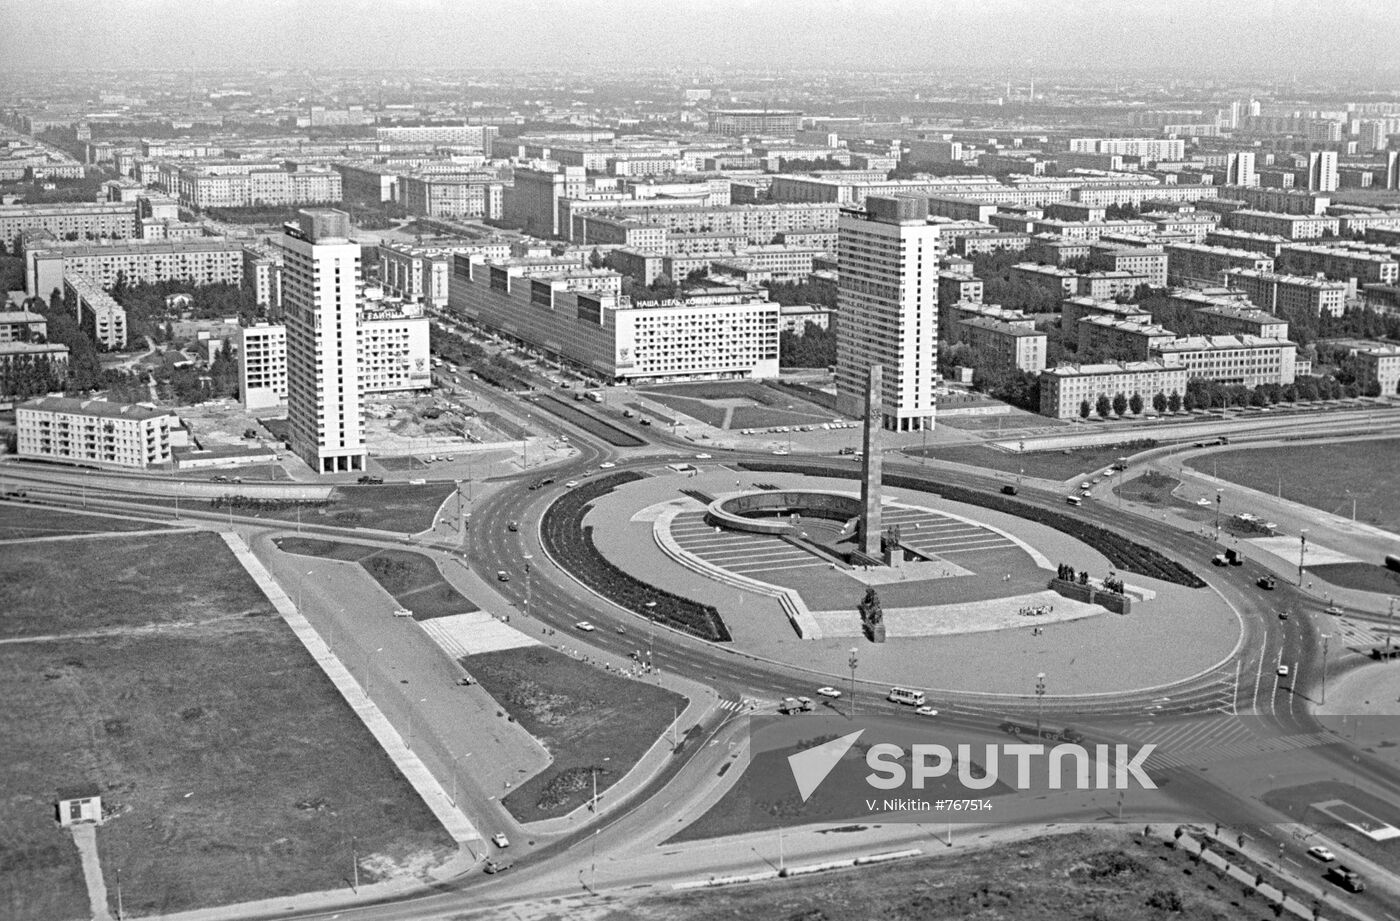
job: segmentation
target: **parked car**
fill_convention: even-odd
[[[512,865],[507,862],[499,862],[493,859],[488,859],[484,865],[484,873],[493,875],[509,869]]]
[[[499,832],[492,836],[492,842],[499,848],[503,849],[509,847],[510,842],[505,834]]]
[[[1004,485],[1001,489],[1001,493],[1008,495],[1018,495],[1018,488],[1013,485]]]
[[[508,523],[507,528],[509,532],[519,532],[519,523],[516,521],[512,521]]]
[[[834,699],[842,697],[842,692],[834,687],[829,686],[825,686],[817,689],[816,693],[820,696]]]
[[[616,463],[608,461],[610,462],[604,462],[599,465],[599,469],[612,469],[616,467]]]
[[[497,577],[498,581],[503,582],[509,582],[510,578],[509,574],[505,571],[497,571]]]
[[[712,455],[705,453],[700,453],[695,455],[695,459],[702,460],[707,460],[712,459]]]
[[[1290,667],[1285,664],[1280,664],[1277,668],[1277,674],[1281,677],[1287,677],[1290,673]]]
[[[578,482],[572,480],[565,483],[565,487],[571,489],[578,487]]]
[[[1285,609],[1277,611],[1279,620],[1288,620],[1290,617],[1290,612]]]
[[[469,676],[462,676],[457,679],[456,684],[460,686],[472,686],[475,682],[473,678]]]

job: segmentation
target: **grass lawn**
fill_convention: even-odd
[[[1150,921],[1167,918],[1189,918],[1197,921],[1273,917],[1265,901],[1257,896],[1243,903],[1239,886],[1193,864],[1185,853],[1142,841],[1122,829],[1102,829],[1026,840],[997,847],[965,847],[932,857],[858,869],[713,890],[651,896],[619,907],[601,917],[602,921],[714,921],[737,918],[825,921],[877,919],[884,921],[929,921],[933,919],[994,918],[1004,921],[1043,921],[1047,919]]]
[[[1268,494],[1278,494],[1280,477],[1282,481],[1282,497],[1326,512],[1346,516],[1351,515],[1352,497],[1356,499],[1357,519],[1391,531],[1400,530],[1400,490],[1396,489],[1393,477],[1377,476],[1380,471],[1395,470],[1396,459],[1400,454],[1400,439],[1377,439],[1333,444],[1291,444],[1278,447],[1243,449],[1215,452],[1187,460],[1192,468]]]
[[[828,413],[805,413],[761,406],[742,406],[735,408],[731,421],[730,429],[757,428],[764,428],[780,426],[818,425],[824,422],[830,422],[833,416]],[[799,403],[794,405],[807,405]]]
[[[278,547],[285,552],[357,562],[403,607],[413,611],[416,619],[427,619],[454,614],[475,612],[480,609],[463,596],[445,580],[432,559],[417,552],[376,548],[354,544],[290,537],[276,540]]]
[[[15,638],[149,624],[195,624],[218,618],[237,618],[274,614],[274,609],[251,579],[244,578],[218,534],[202,533],[134,536],[102,541],[86,540],[7,545],[0,559],[0,587],[6,602],[0,609],[0,638]],[[227,563],[224,568],[210,567],[213,559]]]
[[[90,611],[113,584],[144,588],[146,604],[117,592],[123,615],[101,619],[133,626],[192,621],[177,629],[126,631],[104,637],[31,641],[0,646],[0,737],[10,740],[0,758],[0,916],[7,918],[83,917],[65,898],[86,902],[76,850],[54,837],[51,800],[55,786],[91,781],[102,789],[111,817],[98,834],[109,894],[121,869],[125,911],[142,916],[348,885],[351,835],[358,839],[362,880],[422,857],[445,857],[451,841],[266,600],[250,605],[261,593],[216,536],[212,545],[179,534],[137,547],[113,540],[110,549],[76,558],[17,560],[7,552],[2,567],[12,587],[16,571],[46,587],[53,613],[44,632],[90,626],[64,610]],[[96,587],[74,602],[56,585]],[[135,560],[161,560],[159,573],[135,567]],[[197,586],[198,606],[184,595]]]
[[[1105,469],[1120,457],[1132,455],[1137,449],[1114,446],[1084,448],[1074,450],[1031,452],[1023,454],[1002,451],[987,446],[969,445],[952,447],[907,448],[903,453],[913,457],[926,456],[933,460],[941,460],[1015,474],[1023,469],[1026,476],[1054,480],[1067,480]]]
[[[1387,594],[1400,594],[1400,574],[1379,565],[1361,562],[1309,566],[1308,570],[1327,582],[1340,587]]]
[[[701,422],[722,429],[727,409],[705,401],[658,392],[644,392],[644,396],[675,411],[691,417]]]
[[[503,803],[521,823],[565,814],[589,801],[592,794],[592,768],[598,768],[597,781],[600,794],[620,779],[672,723],[675,712],[685,708],[687,699],[646,682],[618,677],[548,648],[529,647],[475,655],[467,659],[471,674],[525,730],[543,743],[553,757],[550,766],[505,797]]]
[[[91,515],[38,506],[3,503],[0,507],[0,539],[4,540],[159,529],[166,527],[161,522],[128,519],[103,515]]]

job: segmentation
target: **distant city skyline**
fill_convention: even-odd
[[[609,69],[620,73],[635,68],[680,67],[890,70],[1003,69],[1011,72],[1118,71],[1125,75],[1254,72],[1282,77],[1394,72],[1400,65],[1393,39],[1400,31],[1400,5],[1389,0],[1239,0],[1229,4],[1203,0],[1130,4],[1107,0],[1064,0],[1051,4],[1021,0],[682,0],[535,0],[483,3],[472,0],[132,0],[0,0],[6,35],[0,39],[0,69],[83,67],[119,65],[142,68],[246,67],[250,69],[423,66]]]

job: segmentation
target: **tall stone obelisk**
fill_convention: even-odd
[[[883,421],[883,365],[876,364],[869,367],[865,405],[861,493],[861,516],[858,533],[859,551],[872,560],[880,558],[882,531],[880,494],[882,465],[879,437]]]

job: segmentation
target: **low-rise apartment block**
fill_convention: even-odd
[[[60,240],[70,238],[74,240],[107,239],[130,239],[138,236],[137,209],[130,203],[88,203],[45,205],[0,205],[0,240],[9,248],[26,231],[43,230]]]
[[[280,324],[259,324],[240,328],[236,341],[237,356],[239,368],[240,401],[246,410],[253,411],[274,408],[285,404],[287,397],[287,356],[286,327]]]
[[[1355,355],[1356,361],[1357,383],[1362,389],[1362,393],[1374,393],[1386,396],[1400,395],[1400,346],[1391,345],[1380,347],[1358,350]]]
[[[1290,240],[1314,239],[1339,233],[1340,227],[1338,218],[1321,215],[1277,213],[1246,209],[1239,209],[1222,216],[1221,224],[1225,228],[1253,233],[1282,236]]]
[[[1205,245],[1257,252],[1276,259],[1284,246],[1290,242],[1288,238],[1277,235],[1256,233],[1220,228],[1216,228],[1207,234],[1204,240]]]
[[[105,349],[118,350],[125,348],[127,341],[127,327],[125,310],[93,281],[83,275],[65,274],[62,279],[63,294],[66,305],[74,311],[80,325],[94,341]]]
[[[1294,243],[1284,247],[1276,263],[1277,269],[1281,272],[1298,275],[1324,275],[1331,279],[1346,281],[1354,280],[1357,284],[1393,284],[1400,280],[1400,264],[1393,254],[1363,251],[1343,246],[1311,245]]]
[[[1188,282],[1205,282],[1218,285],[1222,273],[1234,269],[1246,269],[1268,273],[1274,269],[1274,260],[1257,252],[1189,243],[1173,243],[1164,248],[1168,256],[1168,281],[1174,284],[1182,284]]]
[[[1089,361],[1112,360],[1145,361],[1152,357],[1157,346],[1174,341],[1177,337],[1175,333],[1158,325],[1131,320],[1124,320],[1108,316],[1085,316],[1076,323],[1078,353],[1081,360]]]
[[[1145,278],[1145,283],[1155,287],[1164,287],[1167,282],[1168,258],[1163,248],[1158,246],[1134,247],[1098,242],[1090,245],[1088,256],[1090,269],[1117,272],[1125,272]]]
[[[44,397],[21,404],[17,409],[18,455],[25,458],[90,465],[108,469],[147,469],[171,462],[171,429],[175,419],[169,412],[151,407],[55,397]]]
[[[1136,395],[1149,407],[1157,393],[1169,398],[1173,393],[1185,395],[1189,371],[1185,367],[1156,361],[1063,365],[1042,373],[1040,377],[1040,413],[1053,418],[1066,419],[1082,417],[1084,405],[1091,414],[1101,396],[1111,400],[1120,394],[1129,399]]]
[[[1152,315],[1137,304],[1121,304],[1113,300],[1102,299],[1080,296],[1065,298],[1061,306],[1061,327],[1067,332],[1076,328],[1076,324],[1085,317],[1099,316],[1145,324],[1151,324]]]
[[[1318,316],[1325,313],[1335,317],[1344,313],[1349,287],[1346,283],[1309,277],[1280,274],[1272,272],[1248,270],[1230,270],[1225,273],[1225,281],[1229,287],[1240,291],[1258,307],[1283,316]]]
[[[65,274],[85,275],[104,289],[111,289],[120,273],[128,284],[183,280],[200,285],[222,283],[241,285],[243,277],[243,247],[239,242],[212,238],[203,238],[184,241],[131,242],[105,245],[72,245],[26,250],[26,285],[30,293],[41,297],[60,287]]]
[[[515,259],[489,263],[460,257],[455,260],[448,309],[572,363],[605,380],[667,380],[777,377],[780,306],[753,289],[717,289],[665,301],[635,300],[615,293],[621,277],[613,272],[538,270]],[[580,290],[595,276],[611,278],[610,291]]]
[[[1297,345],[1291,341],[1242,335],[1238,336],[1188,336],[1155,346],[1155,352],[1168,362],[1185,367],[1190,378],[1201,378],[1223,384],[1237,384],[1250,387],[1266,384],[1288,385],[1295,382]]]

